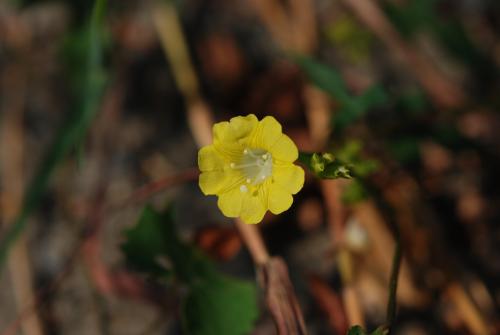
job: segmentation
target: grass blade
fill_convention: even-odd
[[[26,227],[28,217],[37,207],[48,186],[50,179],[58,165],[67,155],[83,138],[97,112],[106,81],[102,61],[102,37],[104,14],[106,6],[106,0],[95,0],[92,14],[86,28],[87,32],[85,36],[87,44],[86,51],[83,56],[86,60],[85,64],[86,74],[82,81],[82,99],[74,113],[58,132],[52,145],[47,152],[26,191],[21,210],[0,241],[0,269],[2,268],[8,255],[10,247],[14,244]]]

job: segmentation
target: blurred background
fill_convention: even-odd
[[[399,238],[403,256],[399,275],[398,308],[392,334],[500,334],[500,178],[500,114],[500,3],[496,0],[269,0],[97,1],[3,0],[0,5],[0,334],[277,334],[250,252],[233,222],[220,214],[214,197],[204,197],[197,186],[197,149],[209,142],[211,124],[239,115],[274,116],[301,151],[330,152],[353,166],[357,179],[320,180],[308,172],[303,190],[295,196],[292,208],[279,216],[268,214],[258,228],[270,253],[284,258],[309,334],[343,334],[355,323],[372,330],[386,322],[386,307],[393,254]],[[200,258],[228,283],[197,296],[191,273],[204,277],[205,273],[186,270]],[[206,323],[228,325],[207,329]]]

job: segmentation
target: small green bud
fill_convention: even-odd
[[[351,175],[352,167],[344,163],[338,159],[331,153],[300,153],[299,160],[312,172],[318,177],[322,179],[352,178],[352,173]]]

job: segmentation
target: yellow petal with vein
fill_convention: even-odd
[[[295,194],[303,188],[304,182],[304,170],[299,166],[291,164],[280,165],[276,164],[278,165],[273,166],[273,178],[275,182],[290,193]]]
[[[275,118],[271,116],[267,116],[261,120],[252,135],[251,146],[258,148],[264,149],[269,151],[274,145],[278,141],[282,134],[282,128]]]
[[[201,173],[199,177],[199,186],[202,191],[205,195],[211,195],[220,194],[225,192],[243,183],[244,179],[242,175],[236,172],[227,169],[223,171],[206,171]]]
[[[287,135],[283,134],[280,137],[269,150],[271,153],[274,159],[278,159],[283,161],[291,163],[298,159],[298,150],[296,146],[290,138]]]
[[[268,204],[269,210],[274,214],[279,214],[289,209],[293,202],[293,198],[289,192],[288,192],[280,186],[276,184],[272,184],[269,189]]]
[[[246,116],[242,116],[234,117],[230,120],[229,126],[230,132],[230,139],[233,141],[237,141],[244,138],[249,136],[253,131],[258,124],[258,120],[254,114],[250,114]]]
[[[248,224],[254,224],[258,223],[262,220],[264,216],[266,211],[266,207],[258,196],[253,196],[250,194],[246,193],[244,198],[242,207],[241,216],[242,221]]]
[[[218,206],[224,215],[228,217],[236,217],[240,216],[241,211],[242,207],[242,203],[244,198],[244,194],[240,191],[239,187],[236,187],[224,193],[219,195],[218,202],[217,201]]]
[[[225,162],[221,156],[215,149],[213,145],[209,145],[204,147],[199,150],[198,155],[198,166],[201,171],[206,171],[221,170],[224,168]]]

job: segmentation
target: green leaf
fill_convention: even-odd
[[[348,185],[347,185],[342,193],[342,201],[347,204],[354,204],[366,199],[369,197],[369,193],[364,186],[363,183],[358,180],[354,180]]]
[[[351,97],[343,80],[340,74],[332,68],[316,61],[308,57],[302,56],[295,58],[298,64],[316,86],[321,89],[342,103],[347,103],[351,101]]]
[[[348,331],[347,335],[368,335],[366,331],[360,326],[356,325],[356,326],[351,327]]]
[[[362,110],[367,110],[373,107],[379,106],[387,103],[389,99],[387,94],[384,89],[381,85],[376,84],[370,87],[366,90],[356,99],[360,105]]]
[[[209,259],[205,257],[195,248],[180,241],[175,230],[171,211],[168,210],[162,213],[155,210],[151,206],[146,206],[143,210],[137,225],[126,232],[126,241],[122,246],[123,251],[129,264],[140,271],[155,275],[161,274],[165,272],[165,268],[160,265],[159,261],[162,257],[168,259],[176,276],[182,281],[186,283],[191,283],[215,275],[216,271]]]
[[[162,255],[166,254],[167,246],[165,227],[161,222],[166,222],[165,217],[148,206],[143,209],[141,216],[137,225],[126,231],[126,241],[122,246],[122,251],[124,252],[127,262],[134,268],[140,271],[157,275],[160,275],[169,270],[159,264],[159,260]]]
[[[256,289],[254,285],[225,277],[218,276],[193,286],[187,298],[183,309],[184,315],[184,321],[187,333],[195,335],[230,335],[249,334],[253,328],[253,325],[258,316],[258,308],[256,298]]]
[[[336,150],[337,156],[340,160],[352,166],[352,170],[357,177],[364,177],[368,176],[374,172],[379,168],[379,164],[376,160],[364,158],[362,155],[362,150],[363,146],[361,142],[356,140],[352,140],[347,142],[341,147]]]
[[[336,130],[340,130],[357,120],[368,112],[372,108],[385,104],[389,99],[384,89],[378,85],[374,85],[358,96],[352,95],[348,90],[340,74],[332,68],[307,57],[296,57],[296,61],[303,70],[308,76],[311,81],[319,88],[323,90],[340,103],[340,108],[333,120]]]
[[[158,212],[149,206],[145,206],[137,225],[126,232],[126,242],[121,246],[128,263],[138,270],[157,277],[163,277],[170,272],[158,262],[162,257],[171,264],[171,269],[176,278],[188,287],[189,292],[183,305],[183,315],[184,325],[189,334],[212,335],[210,334],[233,335],[247,334],[252,330],[254,322],[258,316],[257,297],[256,288],[254,284],[220,274],[210,260],[200,253],[197,248],[180,240],[176,232],[171,211]]]
[[[299,161],[304,165],[314,174],[319,178],[324,179],[333,179],[344,178],[348,179],[352,178],[352,166],[346,164],[340,160],[336,158],[333,154],[329,153],[307,153],[299,152]]]
[[[389,329],[388,331],[387,327],[382,326],[378,328],[369,335],[387,335],[389,333]]]
[[[4,263],[10,248],[19,237],[26,227],[28,217],[37,207],[48,186],[50,179],[59,163],[67,156],[71,149],[75,148],[83,138],[97,112],[106,81],[102,64],[102,47],[101,38],[103,29],[104,13],[106,5],[106,0],[96,0],[88,26],[87,37],[89,46],[82,55],[86,60],[85,71],[86,75],[83,79],[83,93],[77,108],[66,124],[59,130],[52,145],[45,155],[32,180],[28,185],[20,212],[10,227],[0,241],[0,268]]]

